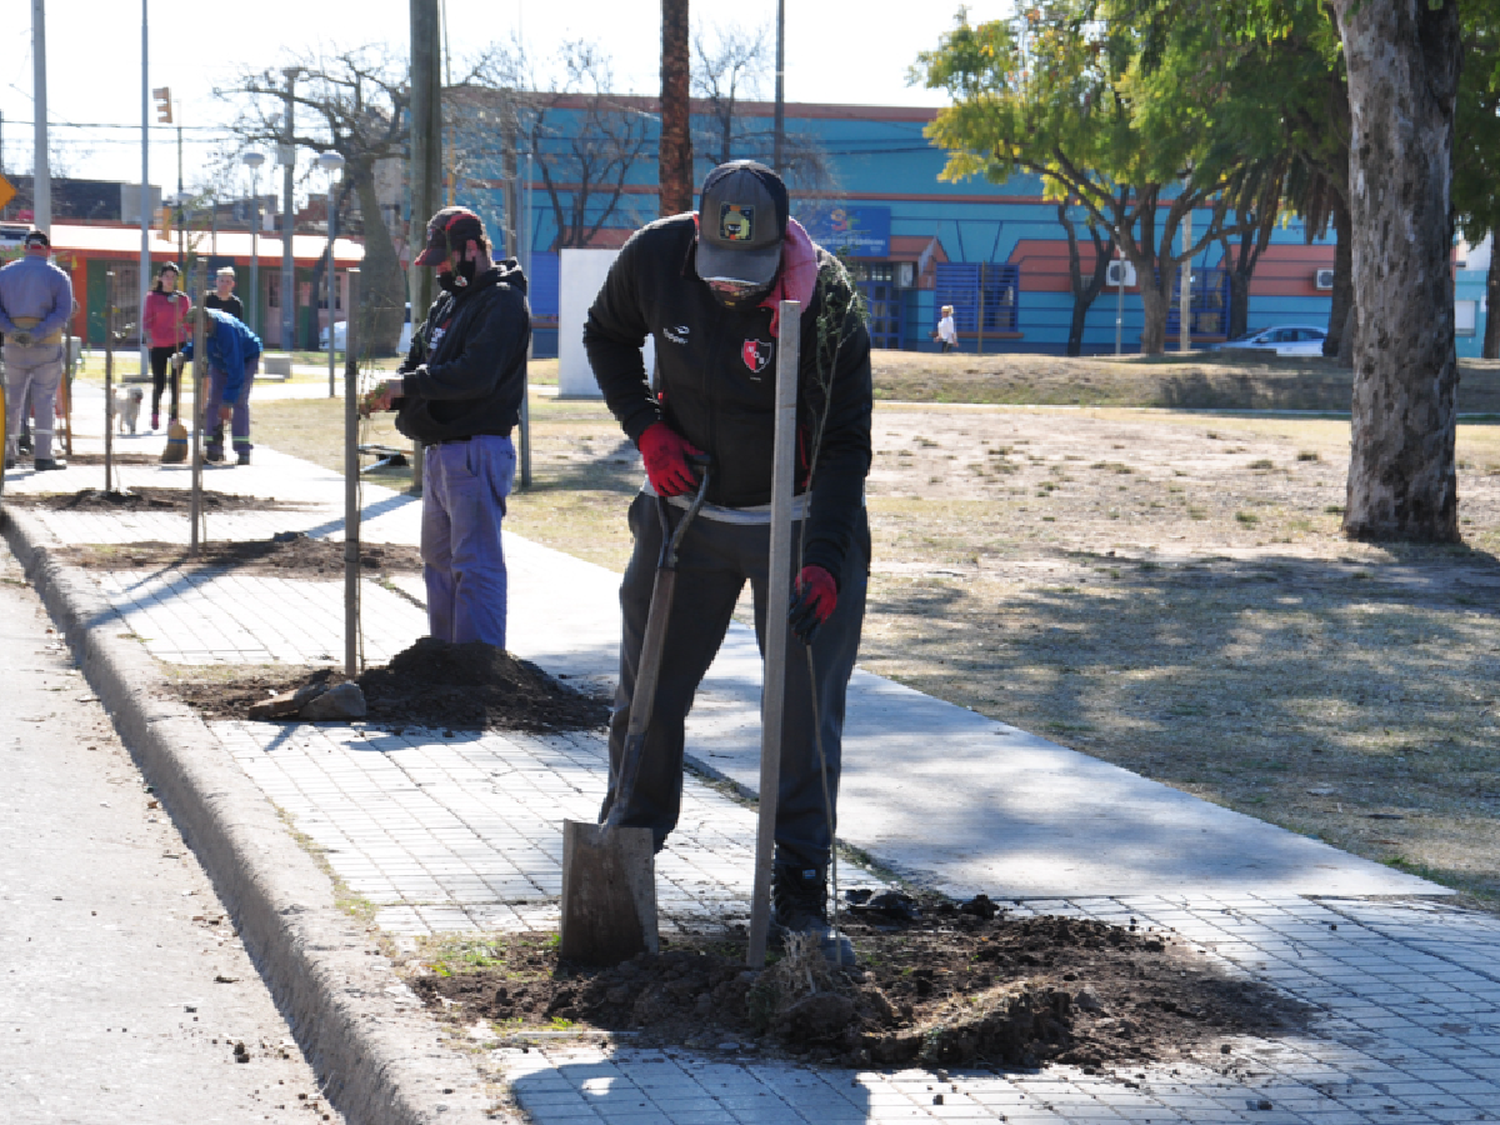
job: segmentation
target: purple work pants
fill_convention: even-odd
[[[469,439],[426,446],[421,544],[430,633],[435,638],[457,644],[479,640],[503,649],[506,641],[507,576],[501,541],[501,526],[515,471],[515,451],[510,437],[480,435]]]

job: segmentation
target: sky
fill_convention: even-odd
[[[184,133],[185,187],[203,183],[202,166],[232,112],[211,93],[240,67],[272,68],[287,58],[284,46],[316,53],[383,42],[404,55],[409,42],[408,0],[254,0],[246,4],[198,6],[148,1],[148,87],[169,86]],[[141,174],[142,0],[44,0],[53,175],[138,182]],[[791,102],[937,106],[945,104],[941,93],[906,85],[906,69],[953,24],[959,4],[884,0],[844,6],[823,0],[786,0],[786,99]],[[544,59],[567,39],[591,39],[613,58],[616,92],[655,95],[659,89],[660,6],[658,0],[443,0],[452,64],[490,43],[519,38],[533,58]],[[15,28],[0,79],[0,153],[5,171],[31,172],[33,144],[33,82],[29,0],[0,3],[0,24]],[[690,0],[694,28],[731,25],[767,29],[773,59],[776,0]],[[176,191],[176,130],[151,129],[149,180]],[[1011,10],[1013,0],[968,0],[970,22],[1002,17]],[[768,78],[763,94],[769,101],[774,89]]]

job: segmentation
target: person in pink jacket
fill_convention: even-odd
[[[153,431],[160,427],[159,409],[172,355],[181,350],[189,335],[189,318],[192,306],[188,295],[177,290],[178,270],[174,264],[168,263],[160,268],[155,284],[147,296],[144,323],[150,350],[153,385],[151,417],[151,427]],[[178,420],[180,388],[177,372],[171,372],[170,420]]]

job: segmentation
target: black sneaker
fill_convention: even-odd
[[[224,459],[224,453],[222,447],[216,447],[209,444],[204,451],[203,456],[206,461],[211,462],[222,462]]]
[[[243,466],[251,464],[251,454],[247,451],[242,451],[237,454],[237,465]]]
[[[815,867],[803,868],[779,863],[772,871],[772,894],[773,922],[783,935],[794,933],[810,933],[817,936],[821,952],[830,963],[836,965],[852,965],[856,962],[852,943],[828,923],[827,869]]]
[[[67,466],[65,462],[49,458],[39,458],[34,460],[34,470],[37,472],[65,470]]]

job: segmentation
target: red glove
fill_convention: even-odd
[[[832,576],[825,568],[815,565],[803,567],[794,584],[795,596],[789,609],[788,620],[793,631],[804,644],[810,645],[820,625],[832,615],[837,603],[837,588]]]
[[[687,456],[702,453],[664,422],[656,422],[643,432],[638,442],[650,483],[658,495],[670,497],[693,491],[699,486],[687,462]]]

